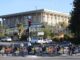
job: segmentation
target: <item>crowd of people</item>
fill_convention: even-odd
[[[0,54],[3,56],[5,53],[7,56],[11,54],[13,56],[20,56],[33,55],[40,55],[41,56],[46,55],[50,56],[51,55],[55,56],[53,55],[58,55],[65,54],[70,55],[75,54],[79,52],[78,49],[75,49],[80,47],[73,45],[69,45],[65,47],[63,46],[57,45],[59,44],[55,45],[46,45],[42,44],[44,45],[40,44],[40,45],[36,45],[26,46],[0,46]]]

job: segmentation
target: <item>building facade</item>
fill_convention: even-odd
[[[36,10],[24,12],[12,14],[0,16],[1,19],[2,17],[3,24],[5,27],[10,28],[16,28],[17,24],[22,23],[25,27],[26,29],[28,25],[28,18],[30,18],[32,22],[31,28],[32,27],[34,30],[34,27],[39,27],[43,24],[46,24],[50,26],[54,27],[61,22],[65,22],[68,26],[68,22],[70,18],[70,15],[66,13],[56,12],[58,11],[53,11],[45,9],[39,9],[41,10]]]

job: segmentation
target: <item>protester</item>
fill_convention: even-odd
[[[0,50],[0,52],[2,55],[3,56],[5,52],[5,47],[1,47],[3,48]]]
[[[79,50],[78,51],[79,47],[71,44],[67,46],[57,45],[59,44],[55,45],[52,45],[48,44],[50,45],[44,44],[39,45],[41,44],[38,45],[26,46],[18,46],[20,47],[16,46],[12,47],[10,46],[2,46],[4,47],[0,48],[0,52],[3,56],[5,53],[8,57],[8,54],[12,54],[14,56],[23,56],[23,57],[27,55],[41,55],[39,56],[45,55],[49,55],[47,56],[52,55],[59,55],[64,54],[71,55],[76,54]],[[77,49],[76,50],[76,48],[77,48]],[[76,53],[76,51],[77,51],[77,52]]]

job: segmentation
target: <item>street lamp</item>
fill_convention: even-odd
[[[28,16],[28,41],[30,42],[31,41],[30,34],[30,28],[32,23],[31,16]]]

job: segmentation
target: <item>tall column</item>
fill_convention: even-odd
[[[43,23],[43,13],[41,13],[41,23]]]

